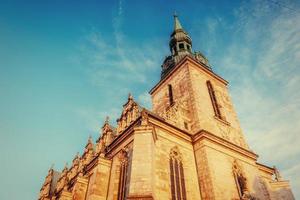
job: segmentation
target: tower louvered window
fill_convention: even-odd
[[[215,115],[217,117],[221,119],[222,119],[221,112],[220,112],[216,97],[215,92],[212,85],[210,81],[205,82],[207,83],[207,86],[208,90],[211,100]]]
[[[119,183],[118,196],[118,200],[125,200],[126,198],[126,185],[127,181],[128,161],[128,155],[126,151],[122,151],[120,157],[120,170]]]
[[[173,92],[172,85],[169,84],[168,86],[169,100],[170,105],[173,105],[174,101],[173,96]]]
[[[186,195],[185,182],[183,166],[180,152],[179,152],[177,147],[175,147],[171,149],[170,156],[169,164],[170,166],[170,174],[171,192],[172,200],[186,200]]]

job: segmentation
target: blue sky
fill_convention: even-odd
[[[90,134],[95,140],[99,135],[99,130],[107,114],[114,121],[118,117],[129,92],[132,92],[137,101],[150,109],[151,103],[147,93],[159,79],[162,60],[168,53],[168,43],[173,24],[172,14],[177,10],[182,24],[193,39],[193,49],[202,51],[208,58],[215,71],[229,81],[231,94],[246,138],[253,150],[260,155],[260,162],[278,167],[285,178],[290,179],[296,197],[300,198],[299,186],[300,154],[300,85],[300,1],[278,0],[222,1],[212,0],[208,1],[174,0],[158,1],[122,0],[100,1],[2,1],[0,5],[0,148],[1,155],[0,176],[0,199],[19,200],[36,199],[41,185],[50,166],[54,163],[56,169],[61,170],[66,161],[70,163],[75,154],[82,151]]]

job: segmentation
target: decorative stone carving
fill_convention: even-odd
[[[128,100],[123,106],[123,110],[122,113],[120,117],[117,121],[118,126],[117,127],[117,133],[120,134],[123,130],[129,126],[140,116],[140,112],[141,108],[140,107],[134,100],[132,95],[130,94],[129,93]]]
[[[127,161],[128,157],[128,150],[129,149],[126,148],[122,149],[119,153],[119,157],[118,155],[120,162],[122,162]]]
[[[281,181],[282,179],[282,178],[279,171],[276,167],[276,166],[273,167],[274,171],[275,179],[277,181]]]
[[[141,125],[146,125],[144,126],[148,125],[148,123],[149,119],[147,118],[149,118],[148,115],[147,111],[144,109],[143,109],[141,113],[142,121],[141,120]]]
[[[48,172],[48,174],[45,179],[44,183],[40,191],[39,198],[40,200],[42,197],[46,197],[49,196],[50,190],[50,186],[53,175],[53,171],[52,167],[51,167]]]
[[[57,184],[56,189],[57,192],[61,191],[65,186],[68,181],[68,175],[67,177],[68,171],[67,162],[61,174],[59,179],[58,180]]]
[[[102,135],[104,136],[104,140],[105,146],[107,146],[113,141],[115,136],[114,135],[114,131],[112,127],[109,123],[109,117],[107,117],[104,124],[102,128]]]
[[[85,148],[84,152],[81,158],[81,159],[83,163],[83,165],[87,165],[92,159],[94,156],[94,145],[92,139],[92,137],[90,136],[86,145]]]
[[[182,154],[180,152],[178,147],[176,146],[174,147],[170,150],[170,158],[173,158],[179,161],[182,161]]]
[[[69,171],[68,175],[68,179],[70,180],[74,178],[76,176],[79,171],[79,167],[80,163],[81,162],[79,153],[77,153],[73,160],[72,165]]]
[[[245,176],[245,175],[241,166],[237,161],[238,160],[234,160],[232,170],[233,168],[233,172],[236,183],[242,200],[255,200],[256,198],[252,196],[249,192],[248,188],[247,179]]]

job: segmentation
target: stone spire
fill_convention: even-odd
[[[176,30],[183,29],[180,22],[178,18],[178,16],[175,12],[174,17],[174,30]]]
[[[170,36],[169,46],[171,53],[171,55],[167,56],[163,62],[162,66],[161,78],[163,78],[173,69],[176,64],[180,62],[184,57],[188,56],[207,67],[207,68],[211,70],[211,68],[206,57],[200,52],[193,52],[192,47],[192,41],[190,37],[186,31],[184,29],[181,24],[179,20],[178,15],[174,14],[174,29],[171,35]]]

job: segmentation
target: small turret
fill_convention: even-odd
[[[125,129],[131,125],[140,115],[141,108],[135,101],[132,95],[129,93],[128,97],[128,101],[123,105],[123,110],[121,115],[119,119],[117,119],[118,126],[117,127],[117,134],[119,134]]]
[[[109,117],[107,116],[104,124],[102,128],[102,134],[104,138],[105,147],[106,146],[107,146],[113,141],[114,137],[114,131],[112,127],[109,122]]]

